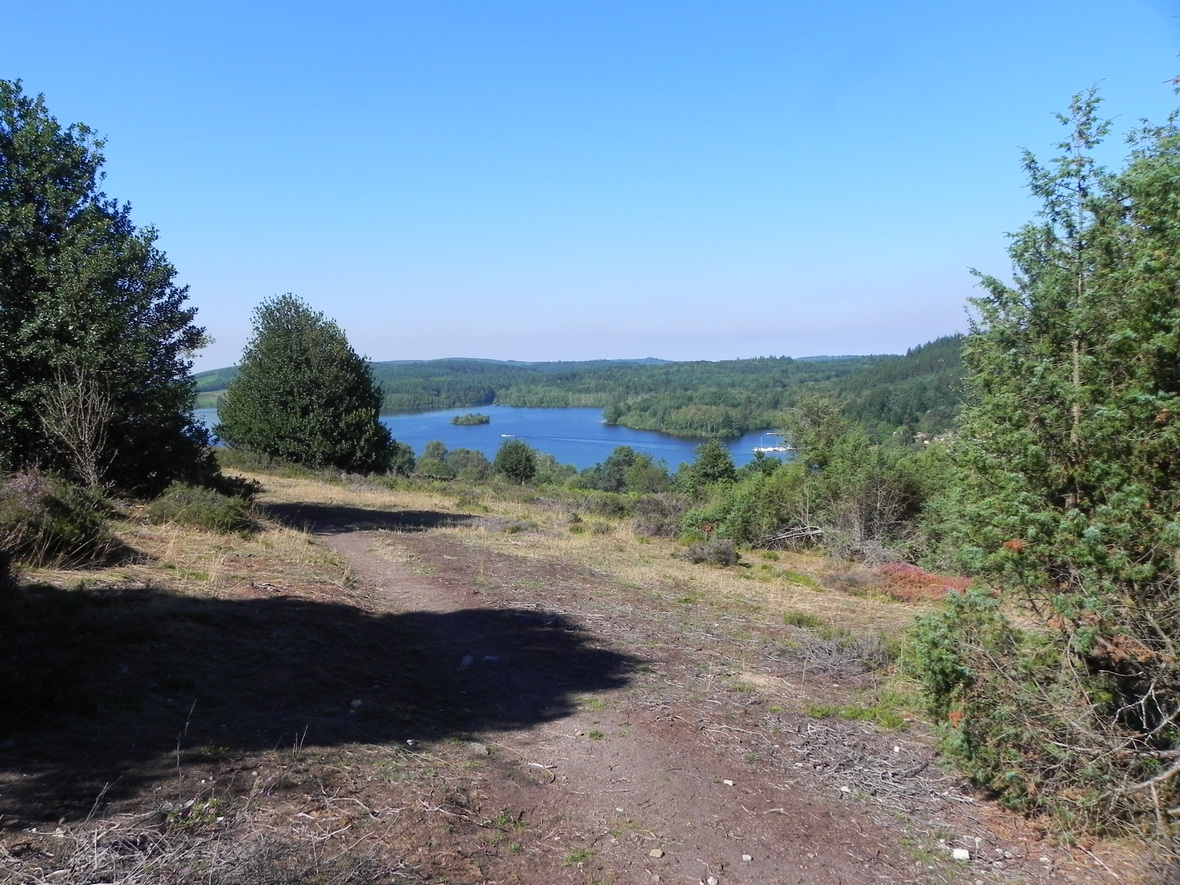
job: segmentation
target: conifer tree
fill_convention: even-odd
[[[292,294],[286,294],[261,303],[254,313],[254,335],[246,347],[239,369],[219,405],[219,423],[213,432],[229,445],[315,467],[332,467],[363,473],[388,470],[395,447],[387,428],[378,421],[382,395],[367,361],[356,354],[339,326]]]
[[[955,601],[950,610],[927,620],[918,634],[933,709],[956,724],[953,744],[969,772],[1014,805],[1047,805],[1071,814],[1162,813],[1180,797],[1180,598],[1176,590],[1180,537],[1180,178],[1180,137],[1174,122],[1137,132],[1126,169],[1114,174],[1099,168],[1092,153],[1107,132],[1094,92],[1078,96],[1063,121],[1070,133],[1052,165],[1024,156],[1032,191],[1041,200],[1041,215],[1012,238],[1013,282],[981,275],[984,295],[972,301],[978,315],[965,347],[970,397],[957,446],[962,475],[955,502],[964,557],[992,592]]]

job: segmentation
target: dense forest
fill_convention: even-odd
[[[911,432],[938,433],[949,429],[959,408],[962,373],[961,336],[949,336],[916,348],[903,355],[848,356],[800,359],[772,357],[725,361],[668,362],[656,360],[523,363],[470,359],[373,363],[373,374],[383,391],[383,414],[498,405],[525,407],[601,407],[607,423],[686,436],[725,438],[781,425],[783,413],[808,394],[829,394],[845,403],[848,416],[882,439],[903,426]],[[233,375],[232,369],[219,369],[197,375],[198,390],[208,395],[202,405],[211,405]]]

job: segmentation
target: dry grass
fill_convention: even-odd
[[[305,531],[290,528],[271,520],[263,520],[262,531],[246,537],[206,531],[169,524],[155,525],[130,520],[114,526],[120,541],[137,552],[135,559],[104,568],[32,570],[26,573],[27,579],[63,586],[111,587],[148,586],[176,593],[203,596],[224,595],[232,597],[260,583],[279,587],[285,583],[345,586],[351,579],[346,561]]]
[[[359,480],[328,484],[314,479],[247,475],[263,484],[263,503],[310,502],[390,513],[403,511],[432,512],[451,517],[476,516],[470,523],[439,528],[466,544],[534,560],[563,560],[600,573],[614,581],[674,600],[692,597],[693,603],[703,607],[739,607],[780,623],[786,613],[804,612],[829,627],[899,633],[910,625],[916,606],[927,605],[936,594],[875,593],[868,596],[823,589],[833,571],[833,562],[816,554],[782,552],[772,562],[748,553],[738,566],[726,569],[690,563],[674,556],[681,549],[672,541],[635,536],[629,519],[587,518],[594,530],[570,531],[569,513],[542,502],[519,502],[481,493],[457,498],[446,489],[402,487],[393,490]],[[891,575],[882,580],[873,575],[871,583],[897,584]],[[387,547],[386,556],[400,556],[395,547]]]
[[[865,629],[901,631],[910,623],[915,609],[884,599],[869,599],[821,589],[832,564],[820,556],[804,554],[782,554],[776,563],[754,561],[729,568],[693,564],[675,556],[679,548],[671,541],[635,537],[626,521],[613,522],[610,534],[572,533],[555,521],[529,534],[526,539],[481,525],[475,528],[459,527],[444,529],[468,544],[504,552],[528,559],[560,559],[605,574],[612,580],[675,600],[691,597],[695,605],[722,607],[737,605],[760,612],[765,618],[778,621],[788,612],[806,612],[823,623],[851,630]],[[513,508],[500,511],[517,519],[537,518],[537,513]],[[802,576],[813,579],[805,584],[799,580]]]

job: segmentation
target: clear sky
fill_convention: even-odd
[[[358,351],[376,360],[461,356],[527,360],[657,357],[673,359],[896,352],[966,327],[965,301],[976,289],[967,268],[1006,274],[1006,235],[1032,217],[1018,150],[1049,157],[1064,132],[1054,118],[1074,93],[1098,83],[1119,133],[1146,117],[1159,123],[1180,102],[1169,81],[1180,72],[1180,0],[999,0],[970,4],[931,0],[798,2],[749,0],[350,0],[328,2],[9,0],[0,19],[0,79],[22,79],[62,123],[86,122],[107,138],[107,193],[132,204],[135,222],[154,226],[214,343],[197,358],[197,370],[235,363],[250,333],[250,312],[264,297],[292,291],[339,322]]]

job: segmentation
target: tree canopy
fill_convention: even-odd
[[[176,478],[191,478],[208,470],[207,434],[192,414],[195,390],[190,374],[190,355],[204,343],[204,330],[194,324],[195,310],[187,305],[187,288],[175,285],[176,270],[157,247],[155,229],[135,227],[128,204],[115,201],[102,192],[103,142],[85,124],[62,125],[47,111],[43,98],[24,95],[20,81],[0,81],[0,392],[0,469],[9,471],[33,464],[64,472],[92,486],[113,486],[129,492],[157,492]]]
[[[263,302],[254,312],[254,333],[244,352],[239,370],[219,405],[219,422],[214,432],[229,445],[316,467],[331,466],[355,472],[387,471],[396,450],[387,428],[378,421],[381,394],[374,381],[369,364],[354,351],[339,326],[292,294],[284,294]]]
[[[508,439],[501,445],[492,463],[492,468],[496,473],[522,485],[530,481],[537,473],[538,468],[536,451],[519,439]]]

